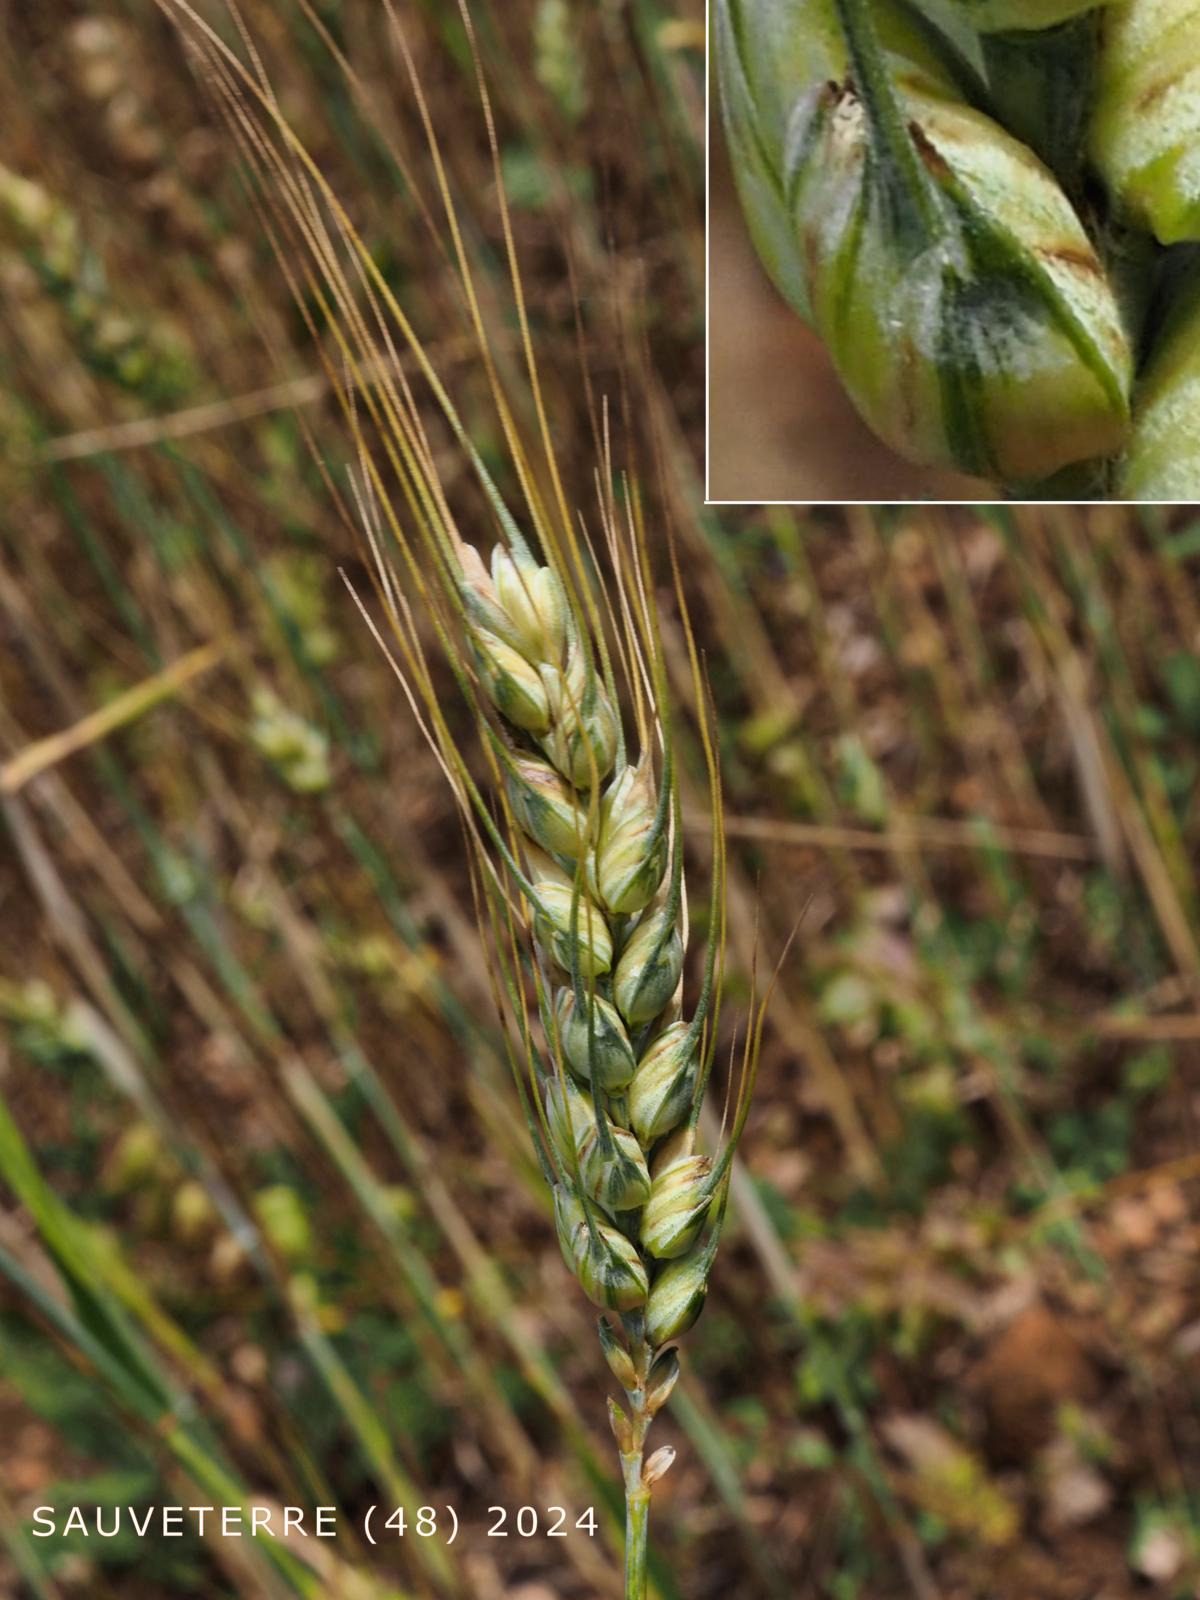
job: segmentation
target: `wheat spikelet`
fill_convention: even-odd
[[[1200,5],[1194,0],[1124,0],[1104,12],[1090,140],[1093,161],[1123,208],[1164,245],[1200,239]]]
[[[688,917],[668,690],[644,539],[630,512],[624,540],[618,537],[614,506],[601,500],[610,581],[593,594],[591,577],[562,566],[551,536],[551,560],[539,562],[522,536],[495,546],[487,568],[471,545],[454,545],[449,554],[445,636],[451,662],[472,710],[489,773],[491,801],[475,783],[420,653],[419,631],[384,560],[378,572],[403,658],[405,687],[448,777],[473,846],[481,920],[489,928],[495,998],[510,1040],[510,1059],[539,1162],[553,1194],[555,1226],[564,1261],[592,1303],[616,1318],[600,1320],[601,1347],[626,1396],[609,1410],[621,1457],[627,1502],[626,1593],[645,1594],[649,1495],[674,1459],[670,1451],[643,1456],[649,1425],[668,1397],[679,1368],[671,1344],[692,1326],[703,1308],[757,1065],[759,1030],[746,1037],[730,1135],[712,1155],[700,1149],[699,1117],[713,1062],[723,939],[723,856],[719,788],[700,666],[684,621],[712,790],[714,828],[707,940],[695,1003],[683,1003]],[[636,751],[621,713],[622,698],[631,703]],[[361,503],[371,527],[372,499],[364,488]],[[625,697],[619,693],[614,661],[623,665]]]
[[[1138,390],[1135,429],[1123,465],[1118,489],[1127,498],[1148,501],[1194,502],[1200,498],[1200,360],[1200,296],[1193,283],[1176,295],[1151,347],[1150,356]]]

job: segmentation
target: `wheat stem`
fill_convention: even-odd
[[[620,1452],[626,1509],[625,1600],[644,1600],[647,1591],[649,1514],[651,1491],[644,1477],[644,1447],[652,1415],[647,1406],[646,1381],[653,1355],[639,1318],[626,1318],[625,1324],[636,1381],[634,1388],[625,1390],[629,1406],[629,1435]]]
[[[642,1457],[640,1449],[635,1456],[621,1458],[626,1474],[626,1535],[625,1590],[626,1600],[644,1600],[647,1590],[649,1513],[650,1491],[640,1484]],[[631,1487],[631,1470],[638,1487]]]

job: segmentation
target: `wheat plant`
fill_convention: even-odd
[[[410,694],[452,787],[474,856],[481,923],[487,926],[497,1007],[506,1025],[514,1078],[553,1205],[554,1223],[565,1263],[602,1316],[599,1343],[625,1398],[609,1404],[626,1499],[625,1593],[640,1598],[647,1586],[647,1533],[651,1490],[675,1459],[670,1446],[645,1456],[649,1426],[670,1395],[681,1370],[674,1343],[700,1316],[725,1213],[733,1156],[745,1123],[757,1062],[757,1026],[746,1038],[730,1133],[718,1155],[704,1152],[699,1117],[714,1058],[722,944],[723,845],[716,766],[706,732],[714,826],[703,970],[693,1004],[683,1003],[683,970],[688,929],[679,794],[670,730],[670,698],[643,540],[631,515],[623,550],[610,505],[603,510],[613,590],[597,600],[585,569],[575,582],[559,551],[542,565],[514,525],[492,553],[489,572],[472,545],[452,543],[444,552],[459,629],[452,637],[452,664],[473,708],[494,804],[475,787],[466,756],[441,712],[435,684],[422,667],[415,621],[380,568]],[[620,662],[632,709],[635,750],[621,718],[614,661]],[[700,667],[687,635],[701,717],[705,714]]]
[[[671,1446],[645,1456],[649,1425],[670,1397],[681,1370],[674,1342],[690,1329],[703,1309],[757,1067],[761,1017],[746,1036],[729,1133],[718,1153],[705,1153],[699,1121],[714,1058],[723,946],[724,849],[718,776],[700,665],[676,581],[709,777],[713,824],[710,882],[698,992],[689,1008],[683,997],[689,922],[684,876],[681,799],[671,736],[671,696],[644,532],[631,503],[621,526],[615,499],[600,492],[606,564],[572,537],[564,549],[549,521],[540,521],[538,553],[497,498],[495,505],[505,536],[492,547],[489,565],[450,522],[430,526],[441,584],[424,596],[475,724],[487,785],[478,784],[422,650],[421,623],[401,592],[366,469],[358,496],[405,691],[449,783],[472,858],[478,913],[516,1088],[551,1201],[563,1261],[601,1315],[599,1344],[625,1399],[608,1403],[626,1501],[625,1594],[632,1600],[647,1593],[649,1499],[675,1457]],[[622,688],[631,707],[632,730],[621,715]]]
[[[969,471],[1020,493],[1098,498],[1135,480],[1147,500],[1196,492],[1200,463],[1194,432],[1176,430],[1172,474],[1123,473],[1125,455],[1142,457],[1148,400],[1135,375],[1154,350],[1180,252],[1200,237],[1195,78],[1200,49],[1200,9],[1190,0],[1133,0],[1096,5],[1066,0],[811,0],[799,7],[768,0],[715,0],[714,36],[726,131],[743,206],[758,252],[781,291],[823,339],[849,397],[874,431],[909,461]]]
[[[349,493],[328,478],[355,527],[373,576],[377,606],[354,594],[447,781],[461,824],[496,1011],[565,1263],[601,1316],[599,1342],[625,1402],[609,1401],[626,1502],[625,1595],[646,1594],[650,1493],[675,1458],[670,1446],[646,1456],[647,1433],[680,1376],[675,1342],[700,1316],[728,1203],[733,1166],[757,1072],[763,1006],[751,1018],[732,1068],[724,1115],[707,1149],[700,1118],[715,1059],[724,944],[724,846],[719,778],[703,666],[694,642],[672,539],[663,533],[681,638],[673,681],[658,608],[654,554],[638,483],[615,468],[607,408],[598,408],[591,519],[568,494],[556,457],[524,298],[486,82],[467,4],[460,5],[493,161],[527,392],[515,398],[500,369],[463,240],[463,227],[400,14],[390,16],[425,133],[444,234],[438,239],[458,282],[479,367],[487,379],[521,504],[511,508],[410,318],[282,109],[233,4],[242,51],[182,0],[159,0],[180,31],[241,155],[257,208],[293,297],[316,339],[350,439]],[[671,729],[676,683],[685,684],[705,757],[712,837],[694,990],[684,980],[692,919],[685,884],[681,789]],[[484,531],[453,505],[431,429],[447,425],[457,454],[482,493]],[[457,685],[471,737],[446,703],[444,671]],[[536,421],[531,442],[516,421],[527,401]]]

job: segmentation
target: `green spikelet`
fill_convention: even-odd
[[[650,1182],[645,1156],[634,1135],[605,1117],[598,1123],[592,1102],[581,1093],[570,1076],[547,1084],[546,1105],[548,1122],[564,1169],[573,1172],[576,1161],[585,1192],[610,1214],[642,1208],[650,1193]]]
[[[632,1078],[637,1064],[625,1026],[612,1003],[598,995],[589,1003],[586,997],[581,1008],[572,990],[565,988],[558,991],[555,1004],[556,1020],[563,1052],[568,1065],[584,1082],[591,1082],[594,1073],[606,1093],[626,1088]]]
[[[572,885],[543,880],[536,885],[539,902],[535,920],[538,935],[559,967],[569,975],[577,968],[584,981],[600,977],[610,970],[612,959],[611,935],[598,909]]]
[[[614,976],[614,996],[617,1008],[627,1023],[634,1026],[653,1020],[667,1004],[675,990],[682,970],[683,950],[673,913],[663,907],[646,911],[620,954]]]
[[[481,681],[486,692],[498,711],[517,728],[538,735],[547,733],[551,725],[550,703],[542,676],[519,652],[500,637],[478,627],[471,636]]]
[[[574,860],[587,848],[588,822],[586,811],[578,802],[575,793],[551,765],[537,756],[521,753],[514,757],[506,773],[506,787],[515,818],[523,830],[545,850],[553,854]]]
[[[1090,142],[1093,162],[1126,212],[1165,244],[1200,239],[1200,4],[1195,0],[1123,0],[1104,12]]]
[[[1120,496],[1141,501],[1193,502],[1200,500],[1200,291],[1190,286],[1170,314],[1152,346],[1150,359],[1136,396],[1135,428],[1117,486]]]
[[[696,1050],[689,1023],[677,1022],[665,1029],[643,1053],[629,1089],[628,1100],[631,1126],[644,1146],[648,1147],[676,1126],[690,1109],[697,1073]]]
[[[686,1253],[700,1236],[712,1202],[711,1176],[713,1163],[709,1157],[693,1153],[690,1138],[679,1141],[678,1149],[668,1149],[655,1159],[649,1198],[642,1215],[640,1239],[649,1254],[659,1260],[673,1259]]]
[[[567,633],[567,607],[558,579],[548,567],[540,566],[526,555],[516,556],[500,544],[493,549],[490,573],[473,547],[462,546],[459,590],[471,629],[496,637],[535,668],[545,665],[555,667],[561,664]]]
[[[560,1183],[554,1190],[556,1230],[564,1259],[594,1305],[621,1312],[629,1312],[644,1304],[648,1291],[647,1273],[632,1242],[615,1228],[593,1216],[590,1222],[580,1201]]]
[[[667,865],[665,817],[658,814],[649,762],[644,760],[638,767],[626,766],[617,774],[601,801],[599,836],[595,856],[595,879],[598,900],[613,915],[629,915],[642,911],[657,892]]]
[[[552,571],[528,559],[519,559],[499,545],[492,551],[491,578],[496,601],[505,617],[507,626],[503,636],[531,662],[557,665],[561,660],[566,643],[567,613],[561,587]]]
[[[647,1336],[656,1348],[688,1331],[700,1317],[707,1296],[709,1275],[712,1263],[712,1253],[706,1244],[694,1246],[687,1254],[670,1261],[658,1271],[650,1290],[645,1313]]]
[[[565,670],[543,666],[541,674],[549,711],[549,730],[541,741],[544,752],[560,773],[577,788],[586,790],[603,781],[614,764],[618,740],[617,718],[605,687],[593,673],[589,678],[582,650],[577,644],[569,648]]]

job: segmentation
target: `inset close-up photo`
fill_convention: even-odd
[[[1183,502],[1200,497],[1200,7],[1183,0],[712,0],[709,233],[708,498],[715,502],[1036,499]]]

